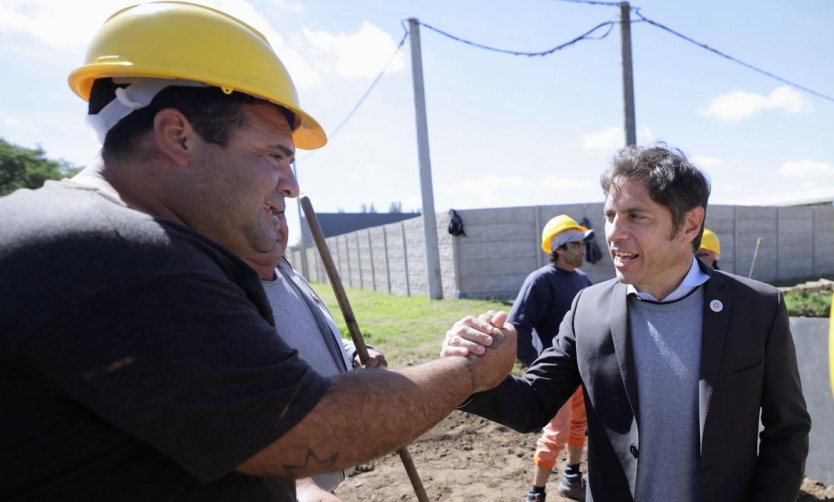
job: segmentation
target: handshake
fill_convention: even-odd
[[[488,390],[498,385],[512,370],[517,354],[517,333],[512,324],[506,323],[507,315],[504,311],[489,311],[477,317],[469,316],[456,322],[451,329],[447,331],[440,353],[441,357],[466,357],[470,363],[468,367],[472,383],[473,393]]]

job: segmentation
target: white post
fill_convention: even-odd
[[[420,46],[419,21],[415,18],[409,18],[413,83],[414,89],[416,123],[422,199],[422,211],[428,285],[428,295],[430,299],[443,299],[442,291],[440,265],[434,204],[429,147],[425,98]]]

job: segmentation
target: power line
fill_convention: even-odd
[[[426,23],[419,22],[424,27],[446,37],[461,43],[485,50],[517,56],[540,57],[547,56],[584,40],[602,40],[608,36],[617,22],[613,21],[607,21],[597,25],[584,33],[571,40],[544,51],[530,52],[498,48],[470,41],[451,34]],[[639,6],[630,8],[641,20],[632,22],[645,22],[726,59],[761,74],[785,84],[828,101],[834,102],[834,98],[789,80],[757,67],[691,38],[645,16],[641,14]],[[353,116],[369,95],[384,75],[392,62],[403,46],[408,36],[408,31],[403,24],[404,33],[391,57],[353,108],[329,136],[330,141],[334,138]],[[618,6],[622,3],[597,0],[558,0],[562,2],[606,6]],[[601,35],[593,36],[594,32],[607,27],[606,31]],[[318,152],[314,151],[301,160],[305,160]]]
[[[647,18],[639,12],[639,8],[632,9],[641,20],[676,36],[684,40],[740,65],[771,78],[795,88],[829,101],[834,102],[834,98],[791,81],[745,62],[711,47],[706,44],[697,41],[653,20]]]
[[[570,3],[588,4],[592,5],[613,6],[619,6],[621,2],[608,1],[590,0],[561,0],[559,1]]]
[[[391,63],[399,52],[408,36],[408,32],[406,31],[399,42],[395,50],[383,68],[375,78],[369,87],[361,97],[354,107],[343,120],[334,130],[330,136],[331,140],[343,127],[358,109],[362,104],[384,75]]]
[[[372,82],[353,108],[328,137],[328,141],[332,141],[333,139],[352,117],[363,103],[384,75],[391,63],[404,45],[404,43],[408,36],[408,31],[404,29],[404,33],[395,50],[385,65]],[[314,150],[304,157],[301,161],[308,159],[320,150]]]
[[[454,40],[468,45],[487,50],[517,56],[526,56],[531,57],[542,56],[546,56],[570,46],[582,40],[600,40],[605,38],[612,31],[615,21],[608,21],[599,24],[576,38],[545,51],[537,52],[527,52],[497,48],[466,40],[441,30],[425,23],[420,22],[421,25],[444,36]],[[605,33],[597,37],[590,36],[595,32],[606,26],[609,28]]]
[[[420,22],[421,25],[444,36],[465,44],[492,51],[520,56],[546,56],[563,49],[583,40],[602,40],[612,31],[615,21],[609,21],[600,24],[571,40],[545,51],[537,52],[526,52],[501,49],[469,41],[443,31],[425,23]],[[353,108],[327,138],[331,141],[353,116],[384,75],[394,58],[401,49],[408,36],[408,31],[403,24],[404,33],[391,57]],[[593,33],[605,27],[609,28],[602,35],[592,36]],[[318,149],[307,154],[301,161],[305,160],[316,154]]]
[[[636,22],[644,22],[668,32],[686,41],[698,46],[724,58],[749,69],[785,84],[823,99],[834,102],[834,97],[829,96],[804,86],[791,81],[738,59],[734,57],[684,35],[660,23],[645,17],[640,11],[640,7],[631,6],[630,8],[641,20]],[[558,0],[563,2],[594,5],[611,6],[619,6],[622,2],[618,2],[595,0]]]

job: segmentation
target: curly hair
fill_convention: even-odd
[[[688,212],[697,207],[702,207],[706,210],[711,190],[710,182],[706,175],[686,157],[684,153],[676,148],[669,147],[662,141],[649,146],[628,146],[618,151],[614,156],[610,166],[600,177],[600,184],[605,196],[618,197],[622,183],[627,180],[644,182],[653,201],[669,209],[672,215],[673,228],[671,238],[678,234]],[[701,230],[693,243],[693,253],[699,249],[703,228],[703,222]]]

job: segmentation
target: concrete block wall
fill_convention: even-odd
[[[779,251],[777,259],[777,276],[810,277],[814,269],[814,254],[813,250],[814,242],[813,228],[814,222],[814,209],[809,207],[794,207],[781,209],[778,214],[778,225]]]
[[[372,290],[403,296],[418,295],[427,295],[428,287],[422,217],[345,234],[326,239],[327,246],[339,277],[344,287]],[[445,258],[441,257],[441,272],[449,275],[441,281],[448,286],[443,296],[454,297],[453,242],[447,236],[448,215],[444,220],[439,214],[437,227],[440,250]],[[330,282],[319,253],[315,248],[307,248],[307,270],[306,275],[308,279],[327,284]],[[287,257],[296,269],[303,272],[300,250],[290,250]]]
[[[735,267],[737,275],[749,276],[751,267],[753,268],[753,278],[764,281],[772,280],[777,277],[778,221],[779,208],[771,207],[736,207],[735,244],[736,257]],[[763,238],[756,253],[756,249],[759,237]],[[756,257],[755,266],[752,260]],[[721,239],[721,235],[717,236]]]
[[[526,276],[532,271],[549,263],[548,256],[539,248],[542,229],[549,219],[559,214],[569,214],[578,221],[585,216],[598,228],[596,238],[599,245],[604,249],[602,203],[596,204],[579,204],[556,206],[536,206],[466,210],[458,211],[464,221],[467,237],[453,237],[456,244],[456,259],[458,263],[458,283],[456,288],[459,295],[472,298],[488,298],[513,299]],[[601,262],[594,265],[587,264],[583,269],[594,282],[613,277],[610,258],[606,255]]]
[[[805,471],[810,478],[828,485],[834,484],[834,427],[829,426],[834,422],[834,395],[828,375],[829,363],[827,355],[829,319],[821,318],[790,318],[790,325],[795,345],[803,393],[812,423],[810,435],[810,448]]]
[[[443,298],[453,298],[457,297],[458,287],[456,249],[457,242],[455,237],[448,233],[448,227],[451,216],[448,213],[444,214],[438,214],[436,222],[436,229],[438,241],[438,248]]]
[[[540,247],[541,230],[549,219],[559,214],[567,214],[579,221],[586,217],[596,232],[595,239],[604,256],[597,264],[586,263],[582,269],[595,284],[613,278],[614,272],[605,241],[603,203],[576,204],[459,210],[467,236],[451,236],[447,230],[450,217],[446,212],[436,214],[443,297],[514,299],[526,275],[549,262]],[[708,208],[706,225],[718,235],[721,245],[720,269],[731,273],[748,276],[765,282],[820,277],[834,273],[834,206],[798,207],[762,207],[713,205]],[[403,221],[326,239],[344,286],[408,296],[428,294],[423,225],[423,217]],[[308,278],[325,283],[329,281],[315,249],[308,249]],[[287,258],[301,271],[300,251],[292,251]]]
[[[719,265],[720,269],[730,273],[737,274],[739,269],[736,262],[736,242],[735,229],[737,224],[735,206],[709,206],[707,212],[705,226],[713,231],[718,237],[721,249],[721,255],[719,261]]]
[[[823,208],[815,208],[814,215],[813,238],[813,244],[814,252],[813,257],[815,269],[822,270],[834,270],[834,218],[831,218],[827,211],[820,210]]]

